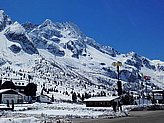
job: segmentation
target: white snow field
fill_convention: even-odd
[[[123,107],[123,111],[121,113],[120,111],[116,112],[115,113],[111,107],[86,107],[85,104],[66,103],[56,102],[52,104],[39,103],[29,104],[22,104],[16,105],[14,111],[4,111],[0,113],[0,123],[39,123],[44,121],[48,121],[51,123],[55,122],[58,120],[65,120],[65,122],[70,121],[71,123],[71,119],[74,118],[107,118],[122,117],[127,116],[129,110],[135,106],[133,106]]]

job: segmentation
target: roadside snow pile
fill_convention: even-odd
[[[33,105],[27,106],[29,107],[25,110],[20,110],[21,109],[20,105],[17,111],[16,109],[14,113],[13,111],[13,115],[17,115],[28,116],[42,117],[43,114],[46,118],[49,117],[53,116],[55,118],[89,118],[93,118],[108,117],[106,118],[112,117],[110,118],[119,117],[123,117],[128,116],[128,113],[130,109],[130,107],[123,107],[123,111],[114,112],[112,108],[110,107],[86,107],[86,105],[84,104],[66,103],[56,102],[52,104],[34,103]],[[22,107],[24,109],[25,109],[25,106],[26,105],[22,105]]]
[[[53,104],[46,104],[36,103],[31,106],[31,110],[27,110],[23,111],[18,110],[14,113],[25,114],[26,114],[30,116],[39,115],[44,114],[44,115],[60,117],[75,118],[98,118],[99,116],[106,115],[113,115],[113,112],[111,107],[95,107],[97,108],[91,107],[87,107],[83,104],[60,103],[57,103],[57,102]]]
[[[67,118],[63,118],[54,116],[48,116],[48,115],[41,113],[43,114],[38,115],[34,114],[36,115],[21,114],[15,113],[8,111],[4,111],[0,112],[0,123],[72,123],[72,121]]]
[[[0,118],[0,123],[41,123],[39,119],[32,117],[21,118],[17,118],[11,117],[13,118]]]
[[[33,117],[20,118],[16,118],[12,117],[13,118],[2,118],[0,119],[0,123],[72,123],[72,121],[65,119],[50,119],[52,118],[48,119],[41,119],[43,118],[40,119]]]
[[[137,106],[131,110],[133,111],[137,111],[148,110],[148,111],[155,110],[164,110],[164,105],[162,104],[152,104],[150,105],[143,105]]]
[[[83,118],[84,119],[89,118],[94,119],[99,118],[108,119],[121,117],[125,117],[129,115],[129,111],[134,107],[132,106],[122,106],[123,110],[122,112],[120,111],[114,112],[112,108],[110,107],[86,107],[86,105],[84,104],[66,103],[56,102],[52,104],[39,103],[29,104],[21,104],[15,105],[15,107],[14,111],[5,111],[1,112],[0,119],[0,123],[46,123],[44,122],[53,123],[71,123],[73,122],[69,119]]]

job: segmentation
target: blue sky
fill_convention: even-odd
[[[78,25],[83,32],[88,36],[94,38],[98,43],[111,46],[116,49],[122,53],[127,53],[131,51],[137,52],[140,55],[142,55],[151,59],[159,59],[164,61],[164,0],[0,0],[0,9],[3,9],[12,19],[17,21],[21,23],[28,22],[32,22],[38,24],[42,23],[46,19],[48,18],[54,21],[61,22],[71,21]]]

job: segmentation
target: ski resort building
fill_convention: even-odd
[[[111,107],[113,102],[113,101],[118,102],[119,100],[119,96],[114,96],[108,97],[109,96],[105,97],[92,97],[88,99],[84,100],[86,104],[86,107]]]
[[[18,80],[10,81],[12,80],[7,80],[3,82],[4,81],[0,80],[0,90],[11,89],[16,93],[19,93],[20,96],[21,94],[26,96],[26,101],[31,102],[32,102],[32,100],[36,97],[37,85],[33,83],[30,83],[26,81],[22,80]]]

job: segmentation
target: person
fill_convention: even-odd
[[[116,112],[117,102],[115,101],[112,102],[113,111]]]
[[[121,112],[122,112],[122,103],[120,99],[118,102],[118,106]]]
[[[12,110],[14,110],[14,100],[12,100]]]

